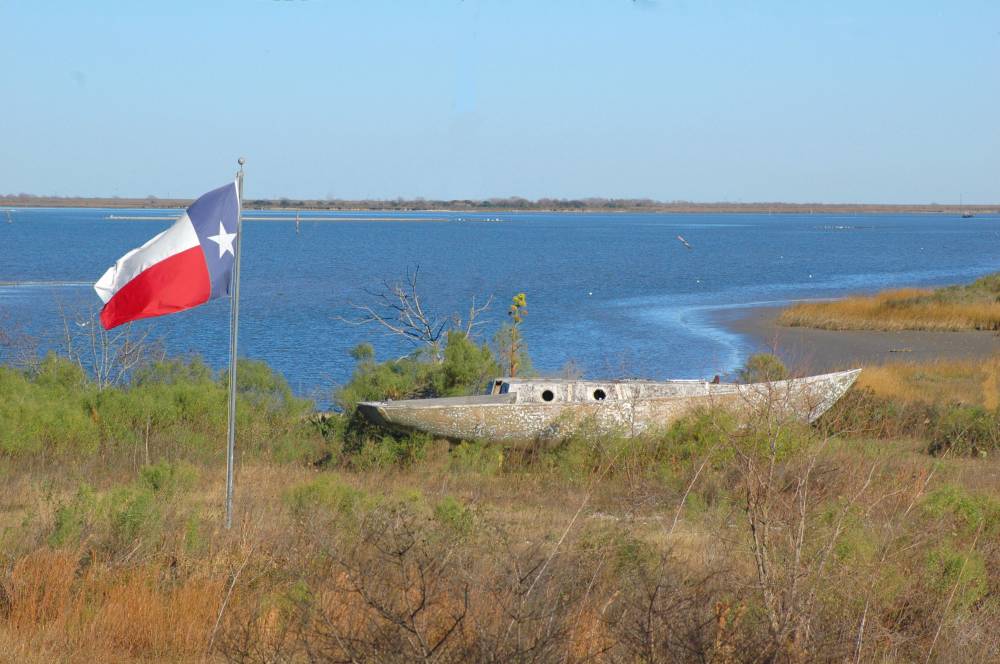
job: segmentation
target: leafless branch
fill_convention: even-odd
[[[358,314],[354,319],[337,317],[342,321],[352,325],[378,325],[390,334],[401,336],[416,347],[425,346],[431,348],[435,357],[440,359],[442,338],[451,330],[458,330],[471,337],[484,322],[478,319],[492,305],[493,295],[489,296],[484,304],[478,306],[474,296],[465,320],[458,313],[446,316],[429,311],[426,307],[419,290],[419,275],[420,269],[418,264],[413,270],[407,269],[404,279],[395,281],[384,280],[379,289],[364,289],[373,303],[367,304],[349,303]]]
[[[161,344],[152,339],[150,327],[137,332],[131,323],[106,331],[100,323],[98,312],[93,307],[70,314],[61,309],[63,325],[63,351],[67,358],[79,366],[95,383],[99,389],[117,386],[126,382],[134,370],[150,362],[162,359],[165,355]]]

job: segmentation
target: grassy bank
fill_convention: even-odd
[[[953,286],[937,289],[903,289],[886,291],[872,296],[857,296],[829,302],[800,303],[787,308],[779,316],[778,322],[783,325],[839,330],[1000,330],[1000,273],[980,278],[971,284]]]
[[[901,402],[957,403],[979,406],[992,410],[1000,407],[1000,354],[981,360],[939,360],[921,363],[907,363],[901,362],[880,366],[867,367],[860,376],[857,385],[859,389],[869,389],[879,396]]]
[[[266,366],[248,365],[240,380],[240,448],[235,529],[223,530],[225,380],[194,360],[149,365],[125,387],[98,389],[71,364],[54,357],[27,371],[0,369],[0,649],[23,662],[522,661],[693,662],[920,661],[990,661],[1000,655],[1000,462],[997,411],[984,373],[964,381],[964,400],[925,387],[957,381],[961,370],[948,364],[867,370],[856,390],[815,427],[780,421],[765,414],[742,428],[723,412],[703,411],[637,439],[582,433],[549,447],[517,451],[475,441],[455,445],[421,436],[392,436],[352,421],[349,404],[360,397],[431,389],[452,393],[490,365],[486,352],[456,341],[439,366],[411,360],[381,364],[359,351],[356,378],[339,393],[346,412],[318,422]]]

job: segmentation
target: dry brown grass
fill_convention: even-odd
[[[858,387],[871,389],[878,396],[912,402],[943,403],[957,402],[982,406],[989,409],[1000,407],[1000,353],[990,358],[982,360],[938,360],[922,363],[894,363],[878,366],[866,367],[858,379]]]
[[[813,302],[796,304],[782,311],[778,319],[781,325],[837,330],[928,330],[947,331],[970,330],[1000,330],[1000,304],[995,297],[972,298],[967,300],[954,300],[939,296],[941,291],[908,288],[888,291],[870,296],[857,296],[829,302]]]
[[[223,575],[192,575],[185,578],[169,579],[170,567],[152,563],[124,566],[90,561],[83,551],[40,549],[16,561],[5,584],[9,598],[9,606],[3,628],[4,638],[28,651],[59,653],[61,661],[108,661],[147,660],[200,661],[204,659],[224,580]]]
[[[220,529],[221,468],[200,467],[194,484],[175,494],[157,496],[163,519],[132,539],[113,538],[98,525],[85,527],[76,541],[53,544],[54,511],[74,497],[81,477],[60,468],[7,466],[0,492],[0,523],[14,535],[0,540],[0,660],[83,662],[463,661],[608,662],[665,661],[855,661],[855,641],[862,614],[867,620],[859,661],[907,661],[927,651],[938,628],[937,659],[965,657],[987,661],[1000,650],[989,630],[1000,609],[975,583],[998,588],[1000,510],[979,498],[1000,492],[999,459],[930,459],[914,442],[831,439],[796,428],[808,443],[801,448],[781,437],[766,447],[742,430],[722,443],[733,446],[692,479],[706,451],[692,446],[692,458],[657,459],[645,450],[659,441],[584,440],[556,455],[485,473],[454,465],[447,444],[433,445],[419,462],[407,467],[317,470],[309,466],[252,461],[239,468],[238,523],[231,533]],[[989,403],[1000,390],[1000,357],[988,363],[904,365],[865,370],[863,385],[900,399],[932,393]],[[355,508],[327,502],[296,510],[288,489],[318,482],[334,484],[359,496]],[[99,492],[136,483],[135,469],[107,466],[93,482]],[[927,494],[945,483],[955,484],[961,510],[939,498],[940,514],[924,508]],[[934,555],[961,562],[969,551],[969,582],[938,574]],[[583,454],[620,461],[609,473],[599,475],[578,459]],[[435,511],[445,497],[456,499],[469,520],[443,518]],[[755,544],[747,525],[748,509],[758,509],[756,522],[774,530]],[[676,529],[671,524],[688,483],[693,487]],[[194,547],[189,525],[196,516],[202,543]],[[761,596],[765,587],[776,597],[770,610]],[[574,528],[566,529],[584,500],[587,504]],[[776,609],[777,628],[764,617]],[[945,606],[953,587],[958,600]]]

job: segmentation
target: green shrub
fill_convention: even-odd
[[[139,471],[143,483],[154,492],[170,495],[176,492],[193,486],[197,477],[197,471],[195,467],[181,461],[173,462],[164,460],[155,464],[145,466]]]
[[[208,533],[210,528],[206,521],[198,511],[194,511],[185,519],[184,530],[184,544],[186,552],[189,554],[195,555],[204,553],[208,546]]]
[[[81,373],[76,365],[50,355],[46,358],[38,375],[29,374],[0,366],[0,452],[15,457],[41,453],[56,454],[89,454],[95,452],[101,443],[96,413],[87,405],[91,391],[80,380]]]
[[[312,409],[312,402],[294,397],[284,377],[270,368],[266,363],[247,359],[240,359],[237,366],[237,391],[245,403],[255,410],[281,415],[294,414],[304,414]],[[228,390],[228,370],[220,373],[219,382],[221,386]]]
[[[135,373],[132,380],[133,386],[153,385],[197,384],[203,386],[215,382],[214,371],[206,365],[200,357],[196,356],[168,358],[140,368]]]
[[[140,539],[151,539],[159,535],[163,516],[157,497],[151,489],[145,488],[124,487],[113,490],[109,497],[111,535],[117,549],[127,546]]]
[[[470,472],[482,475],[491,476],[499,473],[502,469],[505,461],[504,448],[500,445],[493,444],[476,441],[464,441],[451,447],[449,451],[449,464],[452,469],[461,472]]]
[[[978,552],[960,551],[942,543],[927,554],[927,574],[930,588],[941,597],[949,596],[954,590],[954,595],[951,606],[958,611],[964,610],[985,597],[989,590],[989,579],[983,558]]]
[[[744,366],[739,372],[740,380],[745,383],[753,383],[783,380],[788,378],[788,372],[784,364],[776,355],[768,353],[757,353],[749,357]]]
[[[368,501],[364,493],[338,480],[335,476],[324,474],[313,480],[293,486],[284,493],[284,500],[296,517],[303,518],[319,510],[333,515],[354,519],[359,509]]]
[[[377,363],[374,358],[374,352],[370,344],[361,344],[350,351],[357,363],[350,381],[335,392],[335,401],[346,414],[351,415],[360,401],[398,400],[410,398],[464,395],[477,392],[487,379],[498,372],[497,364],[489,348],[484,345],[478,346],[462,332],[452,331],[448,333],[442,361],[437,361],[432,354],[422,349],[404,358]]]
[[[927,514],[937,520],[950,516],[949,528],[958,529],[968,537],[982,528],[982,537],[988,539],[1000,534],[1000,499],[984,494],[973,494],[961,487],[950,484],[946,484],[928,493],[923,502],[923,507]]]
[[[958,456],[983,456],[1000,449],[1000,420],[996,411],[989,411],[979,406],[955,405],[945,411],[936,425],[928,450],[931,454],[940,455],[949,450]]]
[[[56,388],[68,391],[83,387],[87,382],[87,376],[81,367],[77,364],[50,351],[38,366],[35,372],[33,382],[40,386],[50,388]]]
[[[93,488],[87,484],[81,484],[73,498],[67,503],[59,505],[55,510],[53,530],[48,539],[50,545],[54,547],[71,544],[78,542],[86,528],[95,521],[98,507],[98,498]]]
[[[604,454],[604,449],[610,436],[593,434],[585,431],[577,431],[572,435],[544,445],[538,450],[537,461],[544,467],[555,472],[568,481],[578,481],[586,479],[599,466]]]
[[[88,457],[98,452],[146,458],[181,457],[196,459],[217,458],[223,454],[228,415],[226,379],[218,380],[199,358],[166,360],[138,369],[129,385],[98,390],[75,363],[51,354],[40,363],[36,371],[27,372],[0,366],[0,454],[15,458],[41,454],[66,457]],[[261,363],[241,361],[237,428],[242,452],[250,454],[269,454],[274,448],[283,448],[282,458],[307,455],[307,450],[318,448],[325,436],[305,420],[312,407],[311,402],[293,397],[285,380]]]
[[[452,496],[446,496],[434,506],[433,513],[435,519],[453,533],[460,535],[467,535],[473,530],[475,517],[471,509]]]
[[[450,331],[447,336],[447,342],[444,352],[444,358],[439,371],[431,373],[431,389],[436,396],[448,396],[465,395],[477,392],[487,380],[499,373],[499,368],[488,345],[477,345],[462,332]]]
[[[358,403],[364,401],[376,401],[388,399],[398,400],[422,395],[427,391],[430,381],[431,364],[423,360],[419,354],[377,364],[368,354],[356,354],[360,359],[349,382],[336,391],[334,397],[337,404],[347,415],[352,415]]]
[[[433,441],[433,437],[428,434],[417,432],[398,436],[385,435],[379,438],[368,438],[351,460],[351,465],[360,470],[370,470],[390,467],[395,465],[407,466],[417,462],[424,458],[429,445]]]
[[[106,492],[97,492],[90,485],[81,484],[76,493],[68,502],[60,503],[55,509],[53,529],[48,538],[50,546],[60,546],[76,544],[87,534],[115,550],[133,546],[137,540],[154,539],[160,535],[163,519],[160,495],[144,484],[124,486]]]
[[[699,460],[712,450],[711,464],[719,467],[733,457],[732,446],[725,444],[736,429],[738,424],[734,415],[725,409],[717,408],[705,408],[696,410],[676,420],[663,432],[656,437],[656,454],[659,460],[670,460],[685,466],[693,460]]]
[[[1000,411],[986,409],[980,406],[955,403],[942,405],[903,401],[879,396],[870,389],[853,388],[816,422],[818,430],[826,435],[846,435],[870,437],[882,440],[913,438],[928,441],[927,451],[935,456],[949,453],[959,456],[984,457],[1000,448]]]

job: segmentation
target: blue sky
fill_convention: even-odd
[[[912,202],[1000,202],[1000,2],[716,2],[636,0],[245,0],[237,2],[63,2],[0,0],[0,193],[193,197],[230,177],[237,155],[247,155],[247,197],[265,197],[644,197],[703,201]]]

